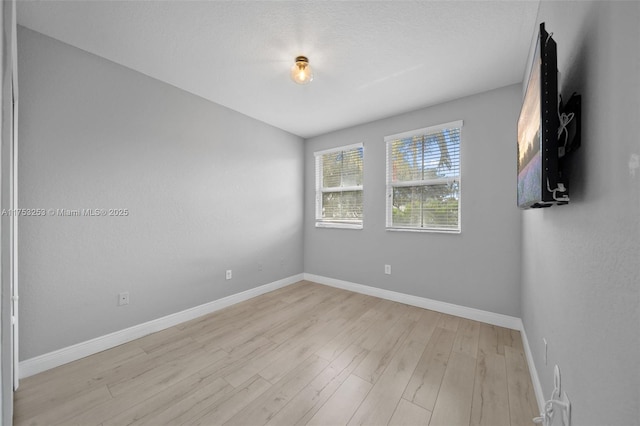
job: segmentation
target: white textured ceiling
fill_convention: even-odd
[[[18,20],[19,24],[113,61],[305,138],[342,128],[520,82],[524,74],[539,1],[286,1],[54,1],[18,1]],[[308,86],[298,86],[289,79],[288,73],[295,56],[308,55],[316,79]]]

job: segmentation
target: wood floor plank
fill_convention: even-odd
[[[449,360],[432,414],[430,422],[430,426],[450,426],[454,425],[458,426],[469,425],[470,421],[471,406],[473,394],[476,359],[466,354],[452,351]]]
[[[390,420],[420,358],[424,351],[428,341],[436,326],[430,311],[420,310],[420,318],[412,323],[408,336],[372,388],[350,421],[348,425],[386,425]]]
[[[505,328],[501,328],[502,336],[502,342],[505,347],[509,347],[520,350],[523,350],[523,346],[521,338],[519,331],[509,329]]]
[[[141,373],[136,372],[115,383],[107,385],[109,390],[114,397],[127,393],[132,394],[139,394],[147,392],[157,392],[158,386],[167,386],[183,379],[194,373],[201,368],[202,363],[213,362],[223,358],[227,355],[222,351],[214,355],[195,346],[186,348],[184,352],[180,351],[178,356],[173,353],[169,356],[156,359],[153,363],[149,363],[144,369],[141,368]]]
[[[308,309],[297,317],[293,317],[286,322],[277,327],[272,328],[262,335],[267,338],[278,343],[304,335],[308,329],[313,327],[320,322],[326,321],[328,316],[335,318],[340,316],[346,310],[351,313],[359,301],[367,296],[346,292],[339,292]]]
[[[252,338],[232,348],[228,352],[219,348],[220,345],[216,344],[216,342],[209,342],[208,344],[204,344],[203,349],[208,352],[215,353],[221,351],[226,352],[229,356],[229,358],[238,357],[238,354],[244,354],[242,356],[253,350],[259,350],[266,347],[270,348],[276,346],[275,343],[259,335],[257,335]]]
[[[289,340],[305,340],[310,335],[322,330],[326,324],[342,319],[341,324],[346,324],[348,320],[359,315],[361,312],[354,309],[359,305],[358,301],[367,296],[353,294],[344,294],[344,291],[336,292],[334,295],[316,304],[310,309],[306,309],[297,316],[293,316],[287,321],[277,327],[262,334],[267,338],[277,343],[282,343]],[[344,310],[350,313],[345,317]]]
[[[251,356],[244,358],[239,358],[233,362],[228,364],[223,369],[218,369],[215,365],[216,370],[215,373],[220,374],[231,384],[236,387],[258,374],[261,370],[276,360],[284,353],[296,346],[297,342],[290,341],[279,345],[271,343],[267,346],[262,347],[251,352]]]
[[[510,422],[508,391],[506,372],[506,366],[504,356],[496,353],[486,352],[479,350],[478,353],[470,425],[475,426],[508,426]]]
[[[93,410],[83,412],[70,420],[71,424],[86,425],[100,423],[104,426],[132,425],[141,422],[170,407],[174,404],[190,397],[195,393],[201,393],[205,387],[210,393],[207,397],[216,399],[220,397],[219,392],[212,390],[222,385],[227,394],[235,389],[221,378],[213,378],[203,377],[197,373],[171,386],[163,389],[147,398],[139,397],[132,398],[128,395],[124,395],[118,398],[114,398]]]
[[[116,390],[108,388],[114,398],[119,398],[122,400],[139,400],[148,398],[166,389],[177,385],[183,380],[196,373],[198,369],[207,363],[223,357],[224,353],[220,354],[217,358],[211,358],[203,352],[198,352],[180,359],[174,360],[153,370],[130,383]]]
[[[367,395],[373,385],[355,375],[350,375],[334,394],[308,422],[306,426],[346,425]]]
[[[525,355],[523,351],[509,346],[505,346],[505,357],[509,400],[510,422],[513,425],[530,425],[532,417],[536,417],[538,412],[535,395],[526,361]]]
[[[458,327],[460,322],[462,318],[443,313],[440,318],[439,327],[455,332],[457,332]]]
[[[378,308],[383,316],[378,317],[364,333],[354,343],[358,344],[362,347],[371,351],[378,343],[388,330],[391,329],[405,312],[405,305],[395,302],[384,301],[387,302]]]
[[[200,363],[194,364],[194,368],[201,368],[198,372],[174,384],[165,391],[160,387],[157,395],[139,394],[129,392],[121,395],[117,400],[122,401],[136,401],[141,403],[126,411],[131,405],[126,406],[122,409],[113,412],[124,411],[121,415],[114,416],[115,422],[105,421],[105,425],[129,424],[148,415],[147,409],[155,411],[170,403],[190,395],[192,387],[205,386],[213,382],[229,372],[242,365],[253,357],[258,356],[272,347],[272,343],[266,346],[259,339],[248,343],[231,354],[225,355],[224,351],[220,351],[220,357],[206,357]],[[162,402],[167,394],[170,398],[164,403]],[[231,389],[236,390],[230,384]]]
[[[275,313],[250,327],[245,327],[235,333],[229,338],[225,342],[221,347],[227,351],[235,345],[242,343],[253,336],[257,333],[277,343],[281,343],[288,340],[289,337],[304,334],[307,328],[312,327],[317,323],[317,319],[313,315],[333,308],[344,296],[336,291],[332,293],[324,293],[317,297],[307,297],[304,301]],[[283,335],[278,334],[279,331]]]
[[[377,300],[373,305],[360,316],[349,324],[346,328],[317,351],[316,354],[327,360],[332,361],[337,357],[347,348],[356,342],[359,337],[363,335],[365,331],[371,327],[373,323],[384,315],[375,307],[380,304],[381,300]]]
[[[104,386],[104,375],[123,369],[128,365],[137,361],[149,359],[148,355],[133,342],[125,344],[44,372],[21,381],[20,391],[15,394],[14,402],[16,411],[21,411],[22,403],[27,403],[32,411],[36,407],[40,410],[46,410],[48,406],[57,404],[65,398],[69,398],[78,393],[85,392],[95,387]],[[60,385],[62,380],[65,385],[62,389]]]
[[[153,352],[154,350],[162,348],[166,346],[167,341],[182,339],[184,335],[181,330],[176,327],[171,327],[148,335],[140,338],[135,341],[135,345],[139,347],[148,354]]]
[[[414,309],[409,309],[401,316],[397,322],[382,338],[353,373],[371,383],[375,383],[387,366],[393,357],[400,348],[415,325],[423,310],[416,308]]]
[[[290,340],[279,345],[274,344],[274,347],[260,356],[254,357],[250,360],[237,368],[231,370],[228,374],[224,376],[227,381],[233,385],[237,386],[257,374],[260,374],[266,380],[270,379],[274,382],[280,377],[293,368],[309,356],[321,343],[313,341],[309,339],[301,341]]]
[[[504,355],[504,346],[501,339],[502,331],[501,327],[498,327],[493,325],[481,323],[480,325],[478,345],[478,351],[481,351],[486,354]]]
[[[319,287],[307,281],[303,281],[298,289],[294,289],[294,290],[283,295],[280,299],[284,302],[288,304],[297,304],[306,298],[307,298],[310,293],[316,295],[321,294],[327,294],[327,292],[334,292],[336,288],[330,287]]]
[[[368,351],[356,345],[352,345],[344,351],[307,386],[303,389],[282,408],[266,425],[275,426],[288,424],[293,425],[304,425],[311,419],[322,406],[344,382],[363,359],[367,355]]]
[[[229,395],[206,409],[204,413],[191,420],[184,423],[186,425],[197,426],[206,426],[223,424],[239,412],[249,403],[269,389],[271,384],[259,376],[254,376]]]
[[[402,398],[401,398],[389,423],[389,426],[415,426],[428,425],[431,416],[431,412]]]
[[[316,355],[311,355],[308,359],[286,375],[284,378],[275,385],[271,387],[268,393],[264,393],[247,405],[238,413],[228,420],[224,425],[253,425],[257,426],[266,424],[270,420],[291,400],[303,389],[323,370],[327,367],[328,361],[321,358]]]
[[[31,412],[23,411],[17,414],[14,418],[14,425],[26,425],[35,426],[44,425],[63,424],[80,410],[84,410],[89,409],[111,399],[112,398],[106,386],[102,386],[80,394],[60,404],[49,410],[43,411],[33,417]]]
[[[95,372],[97,365],[102,371],[141,355],[146,355],[142,349],[137,346],[136,341],[134,341],[105,350],[95,354],[90,357],[86,357],[20,380],[21,388],[23,384],[27,390],[20,393],[23,395],[28,395],[33,391],[38,392],[41,388],[50,384],[53,386],[59,385],[56,381],[63,377],[68,377],[70,373],[83,373],[87,371]]]
[[[409,401],[414,403],[432,412],[445,372],[448,366],[448,362],[452,349],[456,333],[450,330],[438,327],[434,332],[404,392],[403,397]]]
[[[108,350],[23,380],[15,395],[14,420],[15,425],[44,424],[118,426],[122,425],[195,424],[299,425],[392,424],[530,424],[537,407],[519,332],[309,282],[300,282]]]
[[[505,344],[505,335],[508,335],[509,339],[511,338],[510,332],[505,328],[494,326],[497,336],[497,344],[498,354],[504,355],[504,347],[508,345]]]
[[[176,392],[176,389],[170,388],[158,395],[146,400],[134,407],[124,416],[119,416],[119,420],[128,417],[127,423],[115,421],[105,422],[104,425],[119,425],[126,424],[130,426],[168,424],[180,424],[197,416],[210,406],[236,390],[220,377],[210,382],[202,381],[187,389],[183,388],[181,393]],[[173,399],[166,399],[170,394]],[[158,404],[163,400],[165,404]]]
[[[320,294],[314,293],[310,293],[298,303],[294,305],[289,305],[274,312],[267,316],[257,315],[242,321],[233,321],[224,328],[219,329],[213,333],[209,333],[211,338],[203,343],[207,343],[214,339],[220,348],[229,351],[234,347],[247,341],[256,335],[262,335],[270,330],[291,322],[296,323],[295,318],[305,317],[311,308],[337,295],[331,293],[321,292]]]
[[[475,358],[477,354],[480,327],[480,323],[466,319],[460,319],[453,347],[454,351],[465,354]]]
[[[524,351],[524,348],[520,332],[517,330],[510,329],[510,347],[523,351]]]
[[[254,299],[250,299],[197,318],[174,326],[186,335],[205,337],[203,331],[212,332],[219,328],[247,320],[254,315],[258,315],[280,309],[288,304],[272,296],[270,292],[264,297],[260,297],[259,300]]]
[[[260,370],[259,374],[264,378],[272,383],[275,383],[282,379],[286,374],[298,365],[311,354],[316,351],[339,333],[341,327],[343,327],[346,321],[344,319],[336,318],[323,323],[318,323],[314,328],[309,330],[309,336],[305,337],[291,352],[283,354],[266,367]]]
[[[324,316],[307,329],[304,335],[297,336],[284,342],[268,354],[262,357],[255,359],[241,368],[226,376],[225,379],[235,386],[255,374],[259,374],[264,378],[272,383],[276,382],[310,355],[336,336],[348,321],[344,318],[332,316],[332,312],[339,309],[341,304],[331,309],[327,309],[328,314]]]
[[[163,424],[182,424],[192,419],[197,417],[209,407],[231,394],[235,390],[223,379],[219,378],[207,385],[200,385],[192,392],[187,397],[183,396],[162,409],[153,412],[148,416],[132,424],[132,425],[144,425],[153,426]]]
[[[271,298],[267,300],[259,300],[251,299],[215,312],[191,321],[187,326],[177,325],[180,330],[187,335],[191,335],[195,337],[204,338],[213,333],[221,329],[237,328],[237,326],[243,325],[252,321],[283,309],[290,305],[278,299]]]
[[[280,291],[269,293],[210,314],[200,319],[192,320],[188,326],[182,329],[186,335],[190,335],[195,339],[205,344],[215,340],[221,345],[225,344],[226,339],[235,339],[237,333],[244,330],[248,326],[270,326],[273,322],[278,320],[278,314],[285,310],[292,316],[305,310],[308,306],[312,306],[315,302],[314,298],[326,293],[326,291],[308,283],[293,286],[292,293],[301,294],[301,302],[293,305],[284,302],[280,299],[274,298],[273,294]],[[262,299],[267,299],[266,304]]]

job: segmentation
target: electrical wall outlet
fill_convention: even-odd
[[[391,265],[387,265],[389,264],[385,265],[384,266],[384,270],[385,274],[390,275],[391,275]]]
[[[122,306],[130,304],[129,303],[129,292],[120,292],[118,296],[118,306]]]
[[[232,279],[232,270],[226,270],[226,280],[228,280]]]

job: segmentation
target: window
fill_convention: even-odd
[[[460,232],[460,145],[462,121],[458,121],[441,125],[398,134],[385,137],[387,153],[387,207],[386,222],[388,230],[403,230],[449,232]]]
[[[316,165],[316,227],[328,227],[362,229],[363,195],[363,144],[357,144],[314,153]]]

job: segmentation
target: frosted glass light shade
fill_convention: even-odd
[[[313,80],[313,73],[308,60],[305,56],[298,56],[295,60],[295,64],[292,66],[290,74],[291,78],[295,83],[303,85],[307,84]]]

